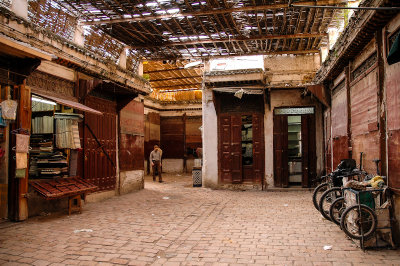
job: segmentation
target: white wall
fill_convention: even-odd
[[[218,140],[217,121],[217,117],[213,101],[212,100],[212,91],[208,89],[203,89],[203,98],[202,113],[203,117],[202,126],[203,153],[202,181],[204,187],[214,187],[218,186]]]

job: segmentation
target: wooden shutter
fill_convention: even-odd
[[[259,182],[263,179],[264,173],[264,157],[265,159],[264,152],[264,139],[263,128],[264,130],[263,123],[263,114],[253,114],[253,165],[254,175],[253,182]]]
[[[274,115],[273,136],[274,158],[274,183],[275,187],[288,187],[288,124],[286,115]]]
[[[225,183],[225,182],[230,183],[232,182],[231,161],[231,115],[220,115],[219,136],[220,143],[219,156],[219,163],[220,167],[221,181]]]
[[[235,183],[241,183],[242,181],[242,142],[241,144],[242,139],[241,130],[242,124],[242,120],[241,115],[232,115],[231,118],[231,156],[232,182]]]
[[[312,180],[315,179],[316,173],[316,154],[315,131],[315,115],[302,115],[302,129],[301,127],[302,142],[302,187],[309,187]]]

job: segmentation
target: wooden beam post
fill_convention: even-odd
[[[182,117],[183,125],[183,172],[186,173],[187,171],[187,162],[186,145],[186,119],[187,117],[185,112]]]
[[[351,121],[352,123],[351,116],[351,93],[350,89],[351,89],[350,85],[351,75],[351,71],[350,62],[345,68],[345,84],[347,97],[347,131],[348,143],[347,141],[348,147],[348,158],[352,159],[352,136],[351,125],[352,127]]]
[[[378,29],[375,35],[375,38],[377,50],[378,76],[377,74],[378,96],[377,109],[379,125],[379,144],[380,148],[381,170],[381,175],[387,176],[387,152],[386,143],[387,139],[386,130],[386,115],[387,111],[386,107],[385,90],[385,63],[383,57],[383,37],[382,30]]]

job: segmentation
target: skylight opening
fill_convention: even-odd
[[[180,9],[178,8],[175,8],[167,10],[167,13],[170,14],[176,14],[180,12]]]
[[[145,4],[147,5],[145,6],[150,7],[154,7],[158,6],[158,3],[156,2],[150,2]]]

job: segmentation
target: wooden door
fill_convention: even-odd
[[[221,181],[224,183],[231,183],[232,181],[231,160],[232,162],[231,155],[231,115],[220,115],[219,136],[220,143],[219,154],[219,163],[221,171]]]
[[[243,178],[242,171],[242,137],[241,133],[242,121],[241,115],[231,115],[231,159],[232,179],[232,183],[241,183]]]
[[[274,183],[275,187],[288,187],[288,122],[287,115],[274,115],[273,134],[274,163]]]
[[[225,115],[220,115],[219,124],[219,160],[221,179],[222,183],[238,183],[242,182],[242,159],[241,136],[241,115],[227,115],[223,114]]]
[[[306,115],[302,115],[301,123],[302,149],[302,187],[308,187],[311,185],[311,181],[315,179],[316,175],[316,153],[315,130],[315,116],[310,114]]]
[[[116,104],[115,102],[91,96],[87,96],[85,100],[86,105],[97,110],[101,111],[104,115],[97,115],[89,113],[85,113],[85,122],[93,132],[90,132],[89,128],[85,126],[84,133],[84,167],[83,175],[85,179],[99,187],[99,190],[115,190],[116,180]],[[103,151],[102,146],[108,155],[108,157]],[[97,143],[96,138],[100,143],[102,147]]]
[[[254,183],[258,183],[262,181],[264,174],[264,157],[265,159],[264,153],[265,155],[264,148],[264,136],[263,131],[264,127],[263,118],[263,114],[254,114],[252,115],[253,127],[253,171],[254,175],[253,180]]]

